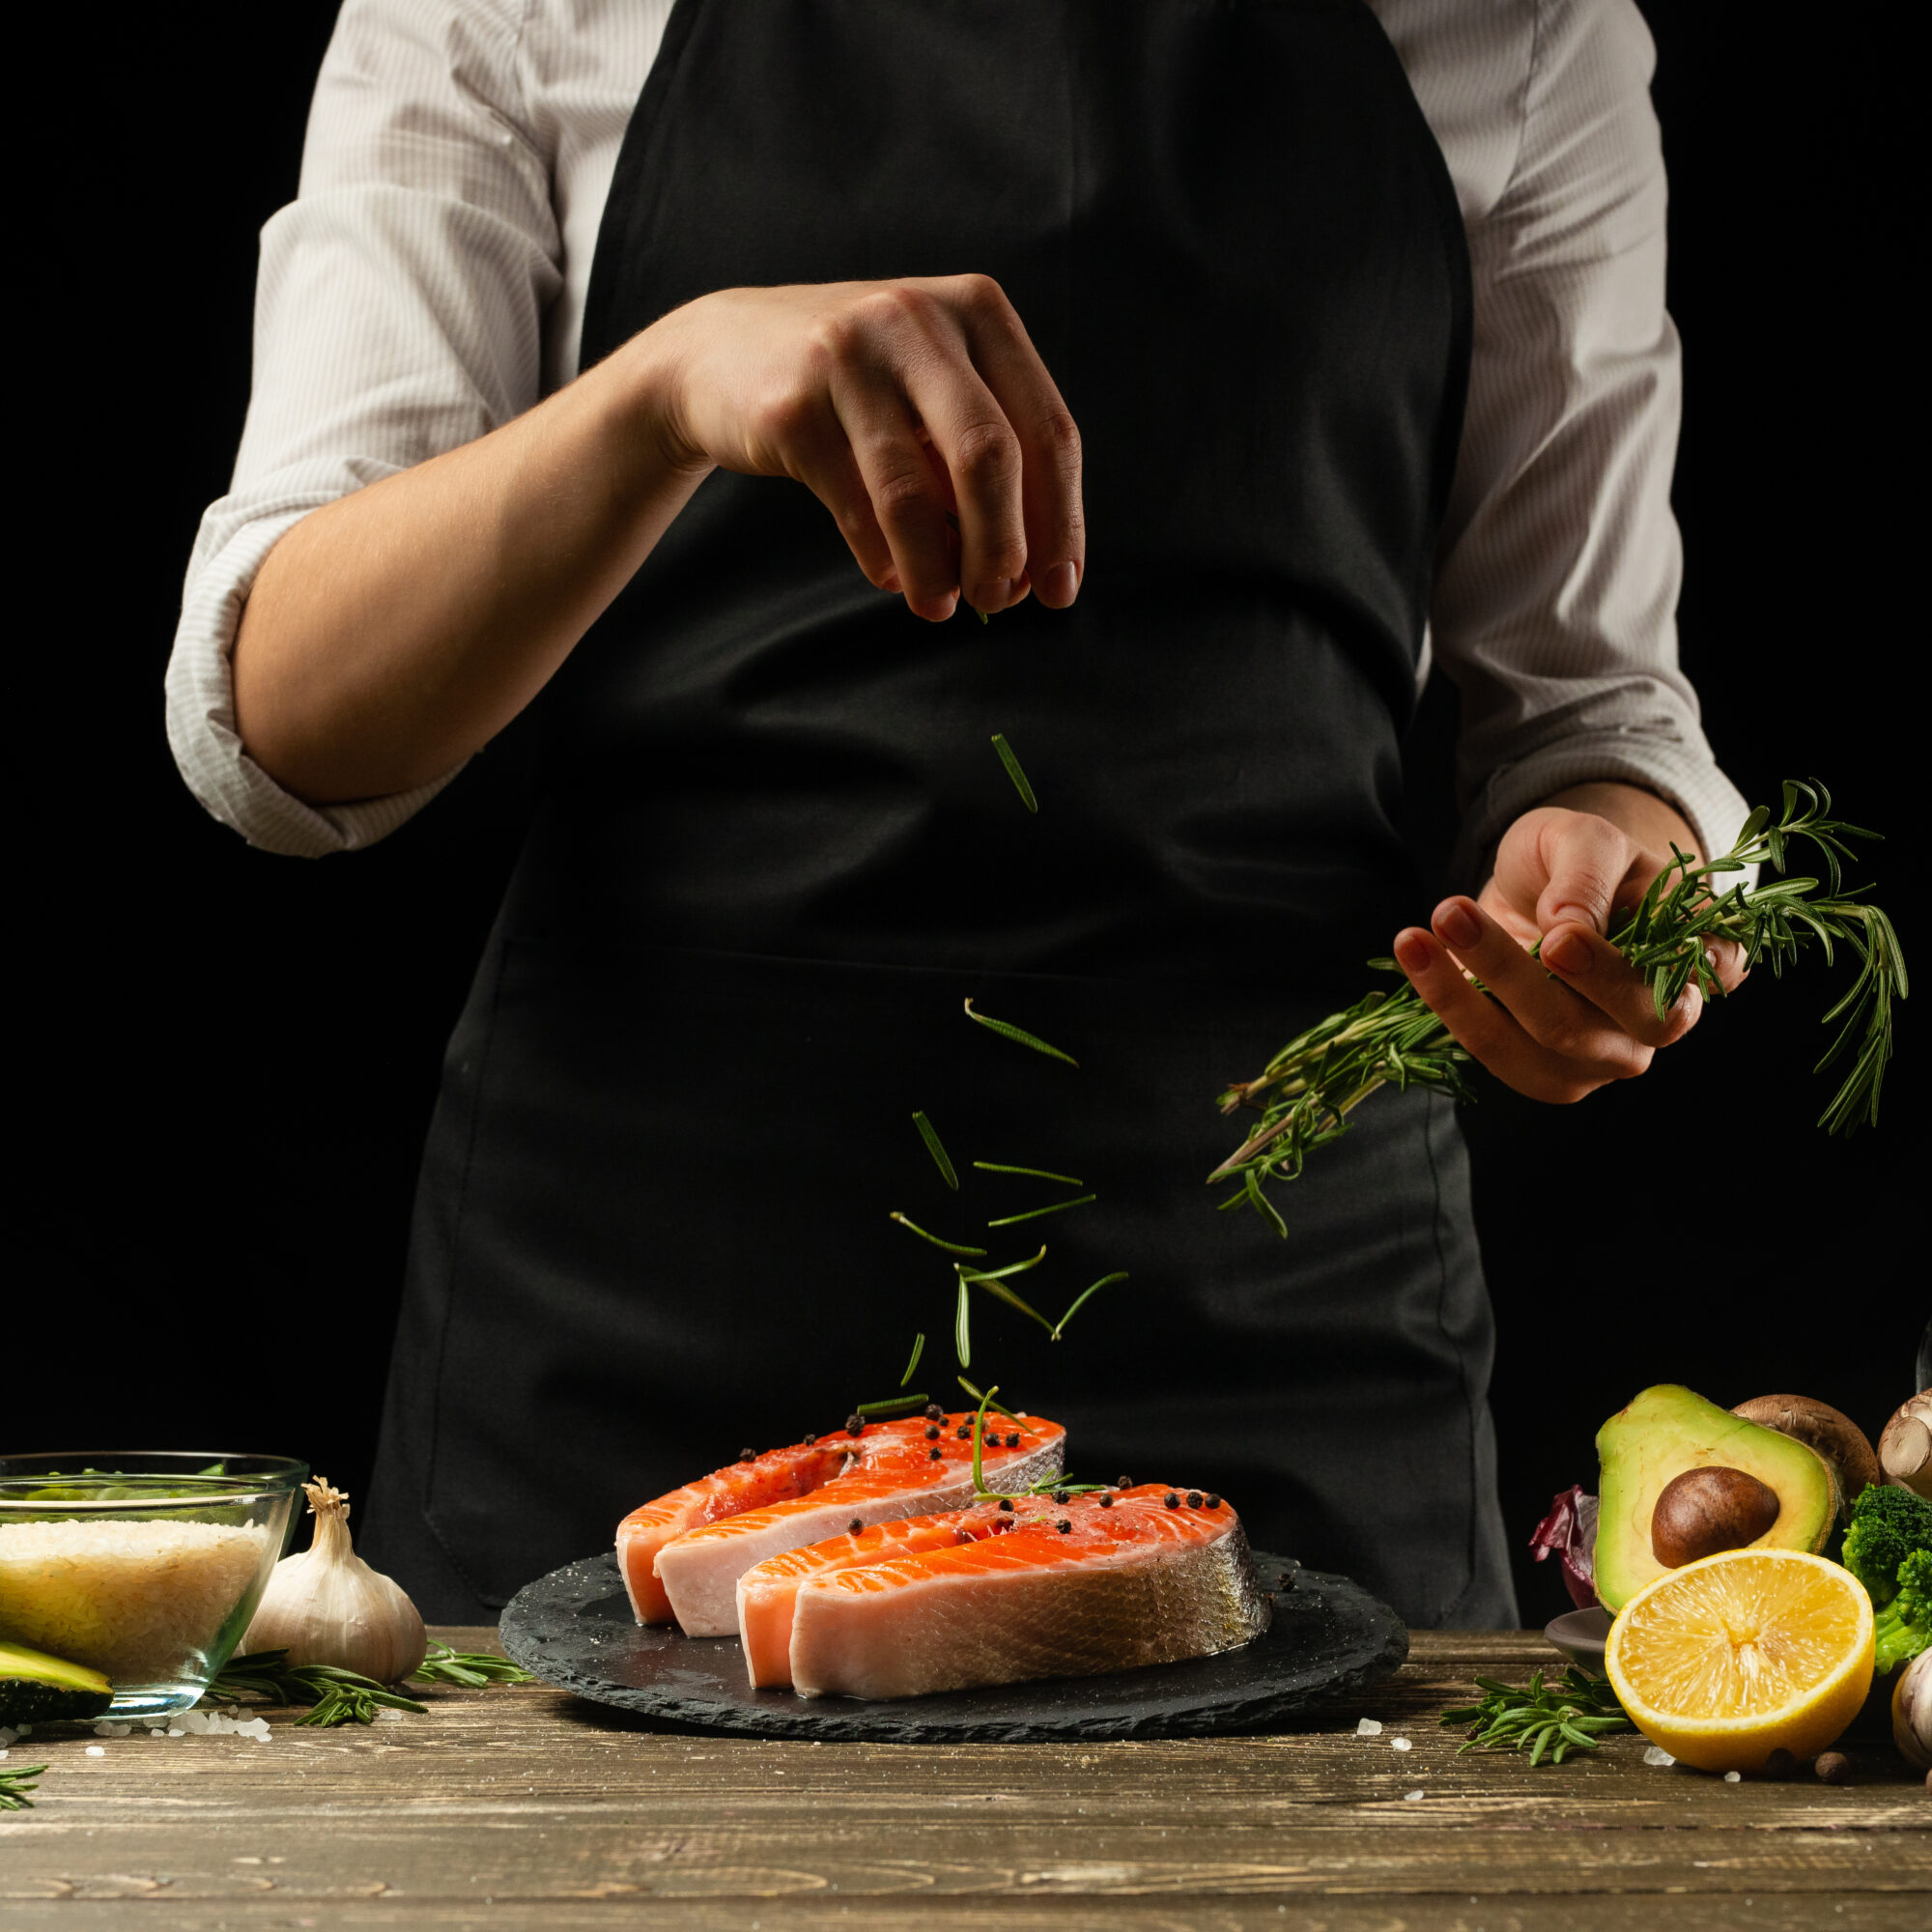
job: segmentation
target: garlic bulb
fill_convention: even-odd
[[[1913,1659],[1901,1672],[1891,1699],[1891,1719],[1894,1740],[1900,1751],[1914,1767],[1932,1770],[1932,1652],[1925,1652]]]
[[[316,1521],[311,1548],[278,1561],[241,1648],[243,1654],[286,1648],[291,1665],[327,1664],[351,1670],[384,1684],[397,1683],[422,1664],[428,1642],[423,1622],[405,1591],[355,1556],[347,1524],[348,1496],[320,1479],[303,1485]]]

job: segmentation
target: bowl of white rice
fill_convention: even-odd
[[[0,1456],[0,1637],[106,1674],[115,1691],[110,1718],[151,1717],[188,1708],[221,1670],[247,1628],[276,1561],[285,1551],[306,1465],[289,1458],[213,1452],[59,1452]]]

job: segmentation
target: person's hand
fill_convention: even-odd
[[[1588,787],[1624,824],[1597,811],[1543,806],[1515,820],[1499,844],[1493,874],[1476,900],[1453,895],[1435,909],[1430,932],[1413,926],[1397,935],[1394,954],[1417,991],[1461,1044],[1506,1084],[1535,1099],[1573,1102],[1607,1082],[1642,1073],[1658,1050],[1682,1038],[1699,1018],[1703,998],[1693,979],[1669,1013],[1660,1020],[1650,987],[1605,936],[1616,916],[1637,903],[1652,879],[1669,863],[1668,838],[1690,851],[1690,829],[1662,802],[1621,786]],[[1710,948],[1717,979],[1728,993],[1744,977],[1741,950],[1726,940]],[[1541,938],[1540,958],[1526,951]]]
[[[981,613],[1000,611],[1032,592],[1052,609],[1073,603],[1086,559],[1077,427],[1011,305],[992,278],[972,274],[930,279],[727,290],[704,297],[664,318],[642,336],[663,375],[661,435],[677,463],[795,478],[827,504],[867,578],[934,622],[952,616],[961,593]]]

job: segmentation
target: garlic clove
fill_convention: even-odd
[[[428,1639],[421,1617],[401,1587],[355,1556],[347,1523],[349,1498],[321,1478],[304,1486],[316,1523],[310,1549],[282,1559],[276,1566],[242,1645],[242,1654],[286,1648],[291,1665],[327,1664],[353,1671],[387,1685],[408,1677],[425,1659]]]

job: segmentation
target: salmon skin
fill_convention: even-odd
[[[1237,1514],[1220,1498],[1148,1485],[1057,1500],[1035,1497],[879,1524],[768,1558],[741,1575],[736,1585],[739,1629],[753,1688],[792,1688],[800,1693],[885,1700],[1054,1676],[1093,1675],[1208,1655],[1241,1646],[1265,1631],[1271,1618]]]
[[[975,1497],[970,1433],[974,1410],[934,1417],[920,1415],[840,1431],[742,1461],[637,1509],[618,1525],[615,1549],[634,1611],[640,1625],[676,1621],[688,1635],[730,1635],[738,1631],[735,1585],[741,1573],[770,1556],[829,1538],[849,1528],[962,1508]],[[1060,1425],[1035,1416],[988,1416],[982,1466],[987,1482],[1018,1490],[1060,1473],[1066,1433]]]

